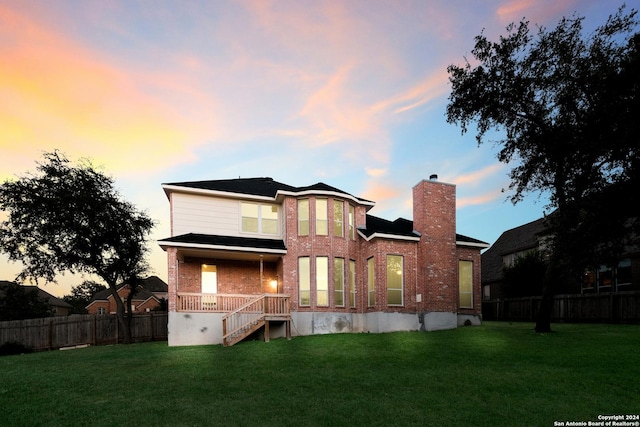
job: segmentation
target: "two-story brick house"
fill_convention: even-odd
[[[382,332],[402,330],[431,330],[453,328],[465,323],[479,324],[481,320],[480,253],[488,244],[456,233],[455,186],[433,178],[417,184],[413,189],[413,221],[401,218],[389,221],[367,214],[375,203],[322,183],[304,187],[294,187],[266,178],[235,179],[162,184],[170,203],[171,237],[158,241],[168,256],[169,345],[220,343],[230,344],[263,326],[266,336],[303,335],[340,332]]]

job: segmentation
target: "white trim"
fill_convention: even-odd
[[[230,198],[253,200],[268,201],[272,203],[277,203],[275,198],[267,196],[263,196],[241,193],[237,193],[215,190],[187,187],[172,185],[161,185],[166,192],[175,192],[197,194]]]
[[[375,233],[368,237],[367,237],[358,229],[357,231],[360,236],[367,241],[369,241],[375,238],[382,238],[400,240],[412,241],[419,242],[421,237],[403,236],[383,233]]]
[[[174,242],[158,242],[158,244],[161,248],[165,249],[169,247],[190,248],[199,249],[222,250],[244,252],[268,253],[281,254],[286,254],[288,250],[272,249],[267,248],[245,247],[217,245],[202,244],[196,243]]]
[[[477,247],[480,248],[486,248],[490,247],[490,244],[484,243],[467,242],[461,241],[456,241],[456,245],[459,246]]]
[[[197,194],[251,200],[269,201],[273,203],[278,203],[279,196],[287,196],[300,197],[314,195],[337,197],[350,200],[360,205],[368,206],[371,208],[375,206],[375,202],[362,200],[350,194],[324,190],[304,190],[299,192],[284,190],[277,190],[275,197],[263,196],[244,193],[239,193],[182,186],[162,184],[162,186],[166,194],[174,192]]]

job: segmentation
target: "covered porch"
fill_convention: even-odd
[[[282,240],[253,239],[219,236],[185,235],[158,242],[168,254],[169,269],[168,286],[170,322],[174,319],[174,328],[170,327],[170,346],[172,329],[175,335],[193,334],[212,335],[208,340],[226,345],[232,345],[264,327],[265,342],[270,339],[271,322],[280,327],[284,325],[284,335],[290,339],[290,297],[282,292],[282,256],[287,253]]]

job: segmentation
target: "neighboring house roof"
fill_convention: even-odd
[[[63,300],[41,289],[36,286],[29,286],[19,285],[24,288],[26,292],[37,292],[38,297],[39,299],[47,301],[50,306],[70,309],[73,307]],[[4,294],[4,289],[8,286],[12,284],[17,284],[14,282],[4,280],[0,280],[0,294]]]
[[[544,217],[537,220],[503,232],[493,245],[481,255],[482,269],[482,283],[489,283],[502,280],[503,256],[539,247],[539,236],[544,235],[546,218]]]
[[[268,177],[261,178],[245,178],[218,180],[196,181],[169,183],[162,184],[166,191],[173,187],[179,187],[202,190],[235,194],[268,197],[275,199],[279,194],[297,194],[309,192],[332,193],[337,193],[349,196],[360,203],[372,206],[375,204],[368,200],[357,197],[347,192],[323,183],[318,183],[308,186],[298,187],[292,186],[278,182]]]
[[[163,280],[156,276],[150,276],[144,279],[143,279],[141,284],[138,288],[133,298],[133,301],[145,301],[151,298],[157,299],[154,293],[164,293],[168,292],[168,285]],[[107,301],[112,296],[111,289],[109,288],[96,292],[91,299],[87,307],[98,301]],[[127,285],[126,283],[118,285],[118,290]]]

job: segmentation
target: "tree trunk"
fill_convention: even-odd
[[[110,289],[116,303],[116,314],[117,320],[120,326],[120,331],[122,331],[123,341],[124,344],[129,344],[132,342],[131,329],[125,318],[125,308],[124,304],[121,299],[117,293],[117,284],[109,284]]]
[[[555,290],[555,284],[560,280],[562,272],[560,271],[558,261],[554,255],[552,255],[545,273],[542,294],[542,298],[536,319],[535,332],[540,333],[545,333],[552,332],[551,327],[551,320],[553,312],[553,305]]]

